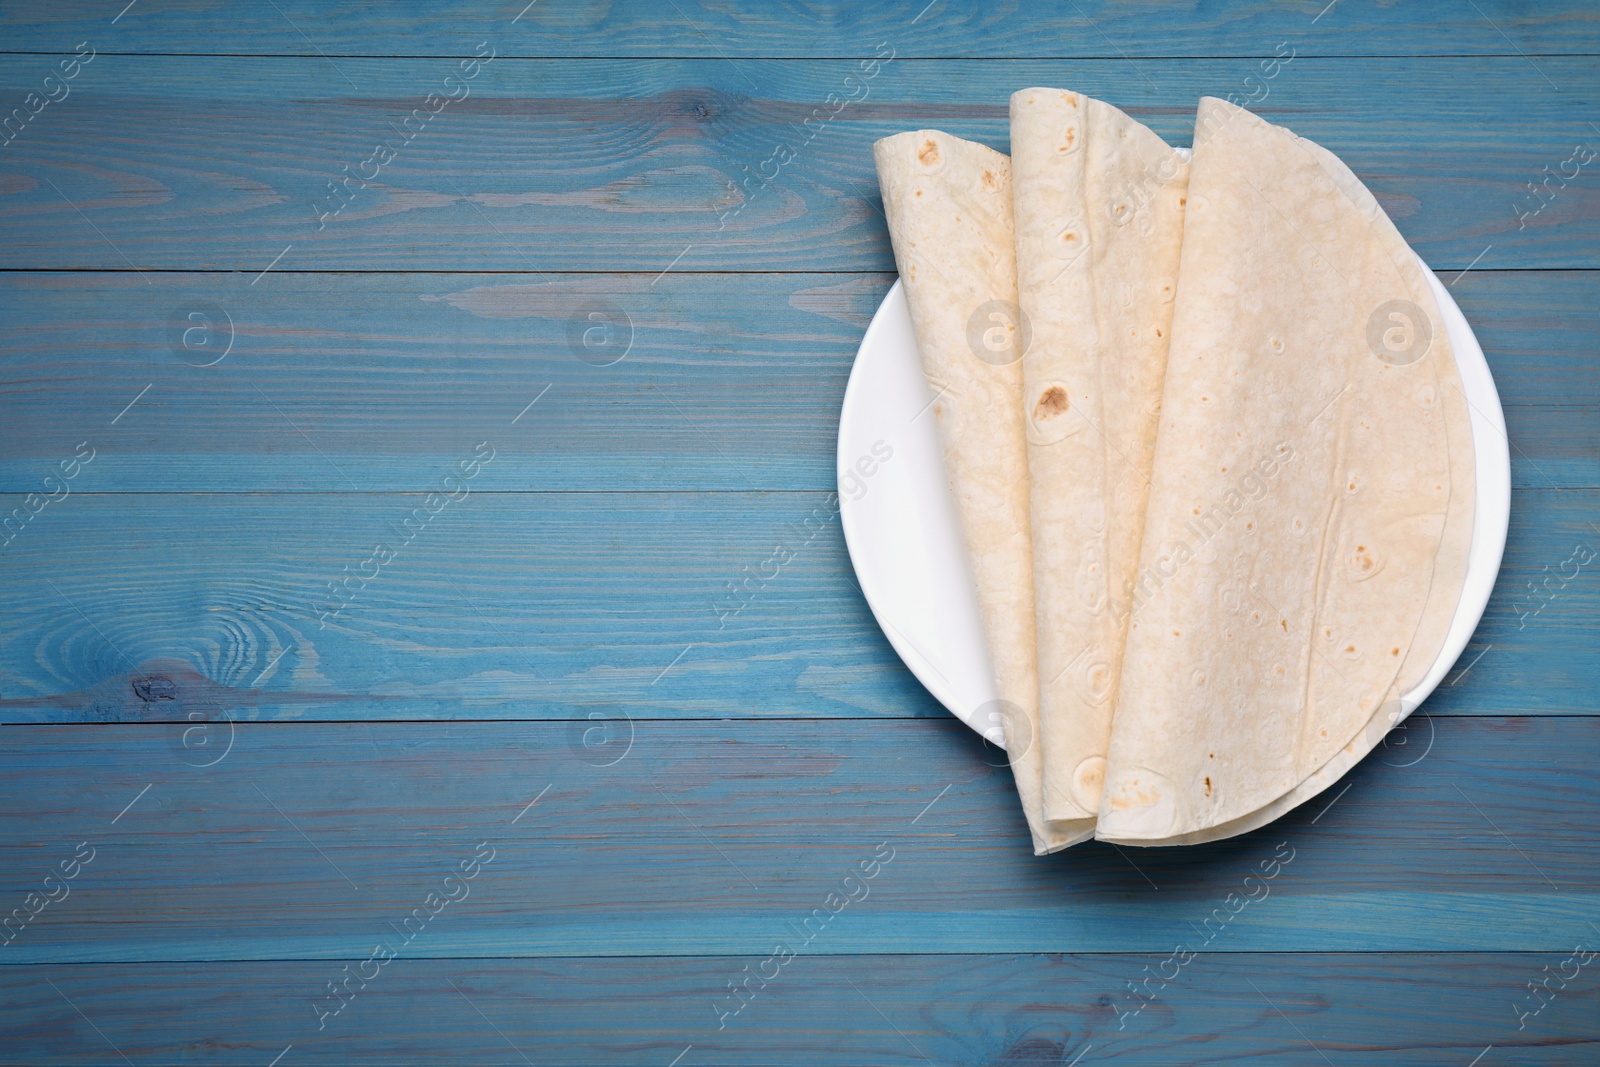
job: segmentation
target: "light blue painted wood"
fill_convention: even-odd
[[[1152,56],[1271,55],[1274,43],[1286,39],[1302,51],[1318,55],[1493,55],[1595,53],[1600,46],[1591,8],[1575,0],[1532,6],[1508,0],[1480,0],[1459,6],[1391,4],[1364,0],[1273,2],[1269,0],[1199,5],[1181,0],[1132,4],[1087,0],[1065,5],[955,3],[853,4],[846,1],[726,5],[700,0],[678,0],[666,7],[643,0],[580,0],[559,4],[518,0],[390,3],[378,8],[351,0],[288,0],[232,11],[223,19],[211,8],[171,8],[145,2],[117,18],[120,5],[58,0],[32,9],[12,4],[0,16],[0,33],[9,48],[24,51],[69,49],[87,35],[107,51],[315,55],[471,55],[474,44],[488,37],[509,54],[532,56],[860,56],[886,38],[910,56],[1059,56],[1140,59]]]
[[[278,259],[280,269],[585,271],[886,270],[892,265],[869,151],[874,140],[902,129],[935,126],[1006,149],[1009,95],[1020,86],[1060,83],[1116,103],[1179,145],[1190,142],[1196,99],[1203,94],[1261,96],[1258,112],[1336,151],[1366,183],[1434,269],[1600,267],[1600,216],[1594,209],[1592,166],[1567,182],[1535,217],[1529,184],[1557,171],[1592,131],[1600,57],[1552,57],[1537,61],[1554,90],[1519,57],[1408,59],[1295,59],[1269,82],[1252,82],[1259,60],[892,61],[867,82],[858,62],[841,60],[495,60],[459,89],[446,89],[457,61],[339,59],[340,75],[317,58],[99,56],[80,71],[66,100],[46,106],[0,154],[0,266],[15,268],[237,270],[255,275]],[[0,58],[0,99],[23,100],[54,67],[50,56]],[[409,142],[394,129],[430,96],[469,93],[457,104],[430,103]],[[795,152],[788,166],[767,162],[780,144]],[[385,166],[373,151],[382,138],[398,154]]]
[[[1509,1062],[1547,1067],[1583,1065],[1600,1036],[1590,990],[1559,994],[1519,1032],[1513,1008],[1525,983],[1567,954],[1328,954],[1204,955],[1188,963],[1136,1016],[1128,984],[1171,969],[1166,952],[1132,956],[1044,955],[802,956],[788,962],[770,982],[752,979],[750,1003],[719,1030],[717,1008],[730,1003],[727,982],[760,972],[764,957],[407,961],[390,964],[319,1032],[311,998],[344,972],[330,962],[0,968],[0,1017],[17,1063],[117,1063],[107,1038],[138,1064],[196,1062],[260,1067],[293,1045],[281,1064],[523,1064],[665,1066],[678,1056],[684,1065],[975,1065],[1005,1067],[1106,1063],[1136,1067],[1190,1067],[1257,1062],[1282,1067],[1367,1067],[1376,1062],[1422,1067],[1463,1067],[1492,1044],[1480,1067],[1505,1050]],[[63,997],[82,1008],[100,1034],[76,1014]]]
[[[0,490],[28,492],[84,439],[97,451],[71,482],[71,492],[429,490],[478,440],[492,439],[499,457],[473,485],[493,490],[829,490],[835,486],[836,416],[861,333],[894,276],[887,274],[702,274],[566,276],[558,280],[494,275],[273,273],[256,284],[246,274],[124,273],[0,273],[0,391]],[[1600,323],[1600,272],[1483,272],[1444,274],[1487,350],[1508,415],[1515,486],[1538,488],[1600,488],[1600,373],[1593,354]]]
[[[997,6],[597,4],[188,7],[8,4],[0,15],[1,116],[44,81],[79,40],[100,54],[0,152],[0,268],[0,354],[0,489],[25,494],[88,439],[96,457],[0,551],[0,719],[73,723],[0,728],[0,886],[17,907],[86,840],[97,850],[72,887],[0,950],[0,1063],[62,1063],[984,1063],[1470,1064],[1587,1063],[1597,1042],[1592,985],[1574,984],[1518,1031],[1526,983],[1560,967],[1600,910],[1594,857],[1598,587],[1572,551],[1599,538],[1594,174],[1569,177],[1538,214],[1529,188],[1594,136],[1596,21],[1576,6],[1275,3]],[[896,662],[861,601],[827,504],[837,403],[857,339],[891,269],[868,156],[875,136],[933,124],[1005,147],[1005,97],[1022,84],[1065,84],[1115,101],[1180,144],[1199,93],[1252,93],[1245,76],[1291,46],[1260,110],[1346,157],[1461,301],[1494,363],[1511,428],[1516,494],[1505,572],[1469,656],[1404,735],[1352,773],[1349,790],[1233,843],[1152,853],[1092,847],[1031,859],[1007,774]],[[719,1032],[713,998],[883,841],[896,858],[762,997]],[[362,998],[320,1032],[311,1001],[489,839],[497,857]],[[460,63],[364,55],[470,55],[483,40],[500,56],[322,230],[311,205]],[[496,456],[324,630],[316,597],[488,439]],[[1296,858],[1125,1030],[1129,982],[1155,969],[1283,841]],[[211,301],[234,316],[237,347],[210,369],[178,362],[167,329],[186,301]],[[566,320],[598,297],[633,319],[636,347],[611,368],[577,361]],[[770,181],[742,184],[861,64],[893,48],[895,58]],[[725,621],[726,590],[784,539],[810,539],[798,558]],[[285,58],[174,55],[195,51],[293,53]]]
[[[955,721],[650,722],[621,720],[560,723],[240,724],[224,758],[197,769],[223,748],[180,743],[188,726],[8,727],[0,737],[11,772],[0,785],[0,890],[18,902],[84,840],[96,851],[64,901],[49,906],[1,952],[8,963],[349,958],[364,954],[434,892],[462,893],[440,882],[487,841],[492,853],[460,903],[449,904],[406,948],[413,957],[764,953],[884,847],[869,893],[829,918],[819,953],[1169,951],[1175,941],[1213,934],[1206,951],[1545,951],[1569,950],[1600,903],[1600,848],[1589,818],[1599,800],[1600,717],[1421,720],[1350,774],[1348,791],[1316,799],[1261,831],[1214,845],[1154,850],[1088,845],[1042,859],[1031,856],[1008,767]],[[1238,896],[1210,929],[1202,924],[1232,893]],[[1267,873],[1265,890],[1244,878]]]
[[[945,713],[898,662],[856,587],[830,497],[822,494],[483,493],[470,492],[429,519],[422,494],[77,494],[46,506],[0,553],[0,716],[9,721],[170,720],[194,710],[250,718],[576,718],[622,705],[645,717],[941,716]],[[1462,666],[1482,651],[1468,674],[1442,687],[1435,709],[1449,714],[1592,713],[1600,679],[1597,643],[1600,492],[1527,490],[1514,493],[1509,549],[1489,611]],[[142,699],[131,681],[153,674],[170,679],[176,699]],[[783,566],[767,565],[779,545],[794,556]],[[0,496],[0,515],[25,504]]]

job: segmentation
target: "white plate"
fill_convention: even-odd
[[[946,483],[934,420],[928,411],[932,398],[924,378],[901,283],[897,281],[877,310],[858,351],[842,406],[837,457],[842,525],[853,566],[869,606],[897,653],[923,685],[950,711],[993,743],[1004,744],[997,721],[980,721],[979,712],[998,698],[985,653],[979,613],[967,570],[955,504]],[[1485,609],[1499,569],[1509,521],[1511,467],[1503,413],[1490,370],[1470,327],[1445,287],[1427,271],[1457,360],[1470,411],[1476,457],[1476,508],[1473,539],[1462,598],[1440,656],[1420,685],[1401,699],[1407,715],[1435,689],[1465,648]]]

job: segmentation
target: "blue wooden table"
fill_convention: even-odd
[[[1600,352],[1600,26],[1592,0],[1077,2],[1055,5],[443,0],[429,4],[43,0],[0,6],[0,916],[0,1064],[1127,1065],[1600,1064]],[[1460,665],[1419,715],[1330,794],[1257,833],[1205,847],[1134,852],[1093,844],[1034,859],[1004,762],[944,712],[899,663],[860,598],[838,528],[832,456],[840,399],[863,328],[894,276],[869,149],[884,134],[931,125],[1006,148],[1008,94],[1037,83],[1091,92],[1185,145],[1197,97],[1233,93],[1346,159],[1452,291],[1478,332],[1505,402],[1516,488],[1505,565],[1487,615]]]

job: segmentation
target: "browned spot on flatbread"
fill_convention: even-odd
[[[1111,798],[1111,807],[1115,810],[1127,810],[1131,808],[1146,807],[1156,804],[1161,798],[1159,791],[1152,788],[1140,788],[1139,780],[1135,779]]]
[[[925,166],[935,166],[941,159],[939,147],[936,141],[928,138],[917,151],[918,160]]]
[[[1212,794],[1212,785],[1211,780],[1208,776],[1204,778],[1205,795],[1208,797]]]
[[[1069,401],[1065,390],[1059,386],[1051,386],[1040,397],[1036,404],[1034,415],[1036,419],[1044,419],[1053,418],[1069,410]]]
[[[992,192],[996,191],[1001,187],[1001,183],[998,174],[992,169],[985,168],[982,172],[981,177],[981,184],[985,191]]]

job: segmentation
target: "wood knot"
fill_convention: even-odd
[[[135,695],[146,703],[161,700],[175,700],[177,696],[177,686],[170,678],[162,675],[153,675],[134,679],[131,684]]]

